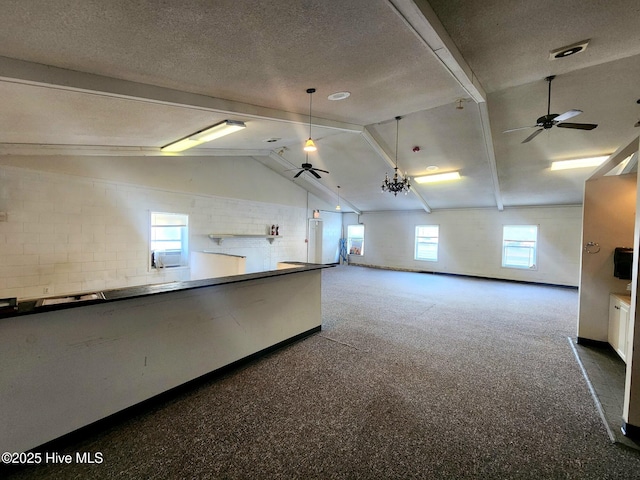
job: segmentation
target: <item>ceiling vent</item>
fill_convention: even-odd
[[[563,47],[550,51],[550,60],[560,59],[585,51],[589,43],[590,39],[588,39],[573,44],[568,46]]]

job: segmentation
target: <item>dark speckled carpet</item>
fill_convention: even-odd
[[[241,479],[408,479],[640,479],[640,454],[610,441],[567,338],[575,336],[578,296],[573,289],[447,276],[368,269],[360,267],[339,267],[323,271],[323,331],[229,373],[158,403],[143,412],[60,448],[60,453],[100,452],[105,460],[99,464],[46,465],[13,472],[11,478],[30,479],[140,479],[216,478]]]

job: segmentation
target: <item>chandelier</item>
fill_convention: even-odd
[[[398,116],[399,117],[395,117],[396,121],[396,136],[395,159],[394,178],[390,180],[387,173],[385,173],[385,178],[381,187],[383,192],[392,192],[396,197],[398,193],[402,192],[406,195],[411,188],[410,179],[406,174],[404,178],[398,175],[398,163],[397,159],[398,155],[398,138],[399,120],[402,118]]]

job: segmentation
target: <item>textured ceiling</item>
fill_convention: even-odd
[[[343,197],[358,211],[581,204],[583,183],[590,171],[549,172],[550,161],[612,152],[638,134],[640,59],[640,5],[637,1],[617,0],[606,2],[489,0],[485,2],[448,0],[352,0],[241,2],[235,0],[163,2],[102,0],[29,2],[2,1],[3,23],[0,36],[0,155],[135,155],[160,155],[160,146],[228,118],[245,121],[247,129],[190,151],[187,155],[249,155],[293,181],[291,169],[307,160],[300,147],[309,133],[309,87],[313,87],[312,134],[320,149],[308,161],[331,172],[317,182],[305,174],[294,181],[318,195],[331,199],[340,184]],[[546,112],[547,75],[558,75],[553,83],[552,114],[575,108],[585,111],[574,121],[600,124],[591,132],[554,128],[526,144],[520,143],[531,131],[501,133],[505,129],[531,125]],[[412,176],[427,174],[427,166],[438,166],[438,173],[459,169],[463,180],[438,185],[418,186],[406,197],[379,194],[384,172],[394,172],[396,131],[398,135],[398,168]],[[587,51],[561,60],[549,61],[550,50],[585,39],[592,39]],[[337,102],[326,99],[329,93],[351,91],[350,98]],[[402,117],[396,129],[395,116]]]
[[[640,2],[633,0],[594,1],[574,0],[557,1],[553,0],[485,0],[481,2],[469,0],[429,0],[431,5],[487,92],[492,92],[537,81],[549,75],[560,75],[593,66],[640,54],[640,29],[637,22],[640,17]],[[559,60],[549,61],[549,51],[590,39],[588,49],[579,54]]]

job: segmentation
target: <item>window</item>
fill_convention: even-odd
[[[347,225],[347,235],[348,251],[350,255],[363,255],[364,251],[363,249],[364,237],[364,225]]]
[[[423,225],[421,226],[416,226],[415,235],[415,260],[438,261],[439,225]]]
[[[188,265],[188,215],[184,214],[167,213],[159,212],[151,212],[150,251],[151,249],[151,268],[163,268],[184,266]]]
[[[503,243],[502,266],[510,268],[520,268],[535,269],[537,260],[537,241],[538,225],[505,225],[503,228]]]

